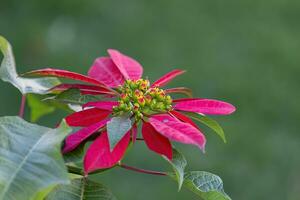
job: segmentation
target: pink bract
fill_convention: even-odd
[[[154,82],[151,87],[162,87],[164,86],[176,77],[184,73],[186,71],[176,69],[166,74]]]
[[[143,123],[142,130],[142,134],[146,144],[150,150],[151,150],[157,153],[165,156],[170,160],[172,160],[172,146],[168,138],[167,138],[155,130],[150,123]]]
[[[86,103],[82,106],[84,110],[74,113],[66,117],[67,123],[71,126],[78,126],[82,128],[66,138],[63,152],[66,153],[75,149],[81,144],[85,142],[95,133],[99,134],[88,149],[84,158],[84,170],[86,174],[90,173],[94,171],[109,168],[115,166],[123,157],[130,142],[134,143],[137,139],[137,121],[133,122],[132,129],[125,134],[112,151],[109,144],[108,134],[105,126],[111,114],[115,114],[114,109],[121,104],[114,98],[122,98],[118,90],[124,83],[138,81],[151,91],[160,91],[159,95],[163,95],[177,93],[192,96],[192,92],[189,88],[181,87],[161,90],[157,87],[164,87],[176,77],[184,73],[186,71],[176,69],[164,75],[152,84],[150,88],[148,80],[137,80],[142,77],[143,69],[139,62],[116,50],[110,49],[108,51],[109,57],[100,57],[96,59],[88,72],[88,76],[64,70],[47,68],[26,73],[30,75],[49,76],[54,76],[83,82],[84,84],[73,83],[61,84],[51,89],[52,92],[61,92],[73,88],[80,90],[81,94],[100,95],[104,99],[98,101]],[[173,156],[171,141],[194,145],[204,151],[206,142],[206,138],[195,122],[186,115],[179,111],[192,112],[208,115],[227,115],[235,112],[235,107],[228,103],[219,100],[195,98],[184,98],[180,99],[169,99],[169,110],[160,113],[146,114],[141,118],[143,138],[138,139],[143,140],[150,150],[171,160]],[[130,118],[135,119],[133,115]]]
[[[119,69],[115,64],[111,58],[107,57],[103,57],[96,59],[92,66],[88,72],[88,76],[89,76],[101,82],[102,82],[111,87],[116,87],[123,84],[125,80],[124,76],[122,74]]]
[[[105,110],[101,110],[96,108],[92,108],[90,109],[85,110],[77,112],[76,112],[66,117],[66,121],[69,126],[78,126],[83,127],[88,126],[103,120],[104,119],[112,112]]]
[[[106,123],[110,120],[106,119],[101,121],[86,127],[81,129],[74,133],[73,133],[66,138],[65,143],[63,150],[63,153],[67,153],[73,150],[77,147],[85,140],[101,128],[106,125]]]
[[[204,135],[197,129],[193,126],[187,123],[182,122],[177,119],[166,114],[159,114],[161,115],[156,115],[151,117],[149,120],[150,124],[160,133],[171,140],[187,144],[192,144],[197,146],[202,150],[204,151],[206,140]]]
[[[110,49],[109,48],[108,52],[115,65],[119,68],[120,71],[123,75],[125,79],[127,79],[136,80],[141,78],[143,73],[143,67],[135,60],[123,54],[116,50]]]
[[[113,107],[118,105],[119,103],[116,101],[98,101],[96,102],[89,102],[83,105],[82,107],[85,108],[89,107],[93,107],[104,110],[112,111]]]
[[[86,174],[96,170],[108,168],[113,167],[117,162],[121,160],[125,153],[130,140],[130,132],[129,132],[121,139],[112,152],[110,150],[107,132],[105,130],[91,145],[88,149],[84,159],[84,170]]]
[[[174,105],[174,109],[184,111],[194,112],[209,115],[228,115],[232,113],[236,110],[234,106],[226,102],[221,101],[217,100],[207,99],[185,99],[187,100],[182,100]]]

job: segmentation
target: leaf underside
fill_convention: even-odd
[[[109,141],[111,152],[117,144],[123,137],[131,128],[132,127],[131,122],[131,121],[128,117],[122,116],[120,117],[113,117],[110,122],[107,123],[107,129]]]
[[[200,122],[201,123],[205,125],[211,129],[222,139],[224,143],[226,143],[226,139],[225,134],[223,129],[218,123],[218,122],[206,116],[200,114],[194,113],[184,112],[193,119]]]
[[[61,142],[71,129],[64,123],[57,129],[52,129],[32,124],[25,121],[18,117],[1,117],[0,120],[0,199],[11,200],[25,200],[30,199],[40,190],[56,184],[63,183],[65,184],[69,182],[67,170],[66,170],[63,159],[60,152],[61,146]]]
[[[112,193],[106,187],[99,183],[83,178],[76,178],[78,179],[73,179],[70,184],[64,185],[60,185],[56,186],[52,192],[44,199],[46,200],[98,200],[116,200],[116,199]]]
[[[47,93],[49,89],[60,83],[58,79],[56,78],[25,78],[21,77],[17,74],[15,61],[11,46],[7,40],[4,37],[0,36],[0,50],[3,54],[4,57],[1,63],[0,70],[0,77],[3,81],[8,82],[15,86],[22,94],[33,93],[39,94],[43,94]]]
[[[184,171],[187,164],[187,162],[185,158],[179,151],[174,148],[173,149],[173,156],[172,160],[170,160],[164,156],[164,160],[165,158],[171,165],[175,173],[177,182],[178,182],[178,192],[181,188],[184,180]],[[172,176],[173,176],[173,173],[169,175]]]
[[[94,101],[98,101],[101,99],[95,96],[89,95],[85,95],[81,94],[80,90],[79,89],[71,88],[73,89],[69,89],[60,93],[54,97],[53,96],[53,100],[55,100],[59,101],[63,103],[75,104],[80,105],[90,102]]]
[[[184,181],[183,185],[190,190],[195,193],[199,196],[204,200],[231,200],[229,196],[225,193],[223,187],[223,183],[220,177],[217,176],[208,172],[200,171],[194,171],[190,172],[187,172],[184,177]]]

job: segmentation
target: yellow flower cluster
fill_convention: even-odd
[[[142,79],[137,80],[126,80],[123,86],[119,87],[118,90],[121,93],[119,99],[119,105],[113,108],[113,115],[122,115],[126,113],[133,114],[137,121],[143,118],[144,115],[149,115],[157,113],[162,113],[170,111],[172,108],[172,98],[168,95],[165,94],[164,90],[156,87],[151,88],[148,80]]]

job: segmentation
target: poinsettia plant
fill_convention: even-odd
[[[215,132],[226,142],[223,130],[219,124],[206,115],[229,115],[235,111],[235,106],[219,100],[192,97],[192,93],[190,89],[183,87],[165,89],[168,83],[186,71],[176,69],[171,71],[152,83],[147,79],[142,77],[143,73],[143,68],[139,62],[117,50],[109,49],[107,57],[101,57],[96,59],[86,75],[61,69],[50,68],[40,69],[28,72],[20,76],[17,74],[11,46],[6,39],[0,36],[0,48],[4,56],[0,70],[0,78],[4,81],[9,82],[18,88],[23,95],[20,110],[19,117],[0,117],[0,185],[0,199],[91,199],[95,197],[99,199],[115,199],[111,192],[101,184],[89,179],[90,174],[101,173],[105,170],[121,167],[136,172],[170,177],[178,182],[179,190],[183,185],[204,199],[231,199],[224,191],[222,180],[217,176],[208,172],[200,171],[187,172],[185,169],[187,162],[182,154],[172,145],[171,141],[187,144],[194,145],[204,152],[206,141],[205,135],[195,122],[195,120],[209,127]],[[173,167],[173,172],[165,172],[142,169],[124,164],[123,159],[130,146],[134,145],[137,141],[145,143],[149,149],[165,159]],[[63,109],[69,113],[55,129],[49,128],[24,121],[23,117],[26,98],[31,109],[31,121],[35,122],[42,116],[57,109]],[[185,98],[174,99],[172,94],[183,94]],[[72,80],[67,82],[61,82],[58,78]]]

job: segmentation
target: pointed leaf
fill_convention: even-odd
[[[96,123],[101,121],[108,117],[108,116],[111,112],[110,111],[102,110],[96,108],[92,108],[92,109],[83,110],[83,111],[76,112],[70,115],[65,118],[69,126],[80,126],[82,127],[89,126]]]
[[[121,160],[125,153],[127,148],[130,141],[130,132],[127,133],[119,142],[115,147],[113,151],[111,152],[107,133],[105,130],[91,145],[87,151],[84,160],[84,170],[86,174],[87,174],[96,170],[104,169],[113,167],[115,165]]]
[[[48,195],[49,193],[53,191],[55,187],[58,187],[63,185],[64,184],[59,184],[57,185],[52,185],[38,192],[34,198],[31,199],[34,200],[45,200],[45,199]],[[69,173],[69,178],[72,180],[78,178],[76,179],[81,178],[83,177],[80,175]]]
[[[84,128],[83,128],[68,136],[65,140],[64,148],[63,149],[63,153],[65,153],[69,152],[73,150],[77,147],[94,133],[104,126],[105,126],[108,121],[108,119],[106,119],[101,121]]]
[[[94,85],[76,84],[61,84],[49,89],[52,92],[58,92],[65,91],[71,89],[77,89],[83,94],[100,95],[106,94],[111,95],[116,95],[112,91],[107,89],[107,88],[99,86]]]
[[[152,127],[150,123],[148,123],[144,122],[142,128],[142,134],[146,144],[150,150],[151,150],[161,155],[164,155],[167,159],[172,160],[172,146],[168,138],[167,138],[159,133]]]
[[[52,106],[45,102],[41,101],[42,100],[35,95],[31,94],[27,94],[26,96],[28,104],[30,108],[31,112],[30,120],[31,122],[35,122],[37,121],[43,116],[54,112],[56,108],[53,106]]]
[[[194,120],[192,120],[188,117],[181,113],[174,110],[169,112],[178,119],[186,123],[188,123],[195,127],[195,128],[199,129],[197,125],[192,121]]]
[[[0,36],[0,51],[3,53],[4,57],[1,64],[0,69],[0,77],[3,81],[8,82],[15,86],[23,94],[32,93],[43,94],[47,93],[49,89],[60,83],[58,79],[54,78],[23,78],[18,76],[20,75],[17,74],[15,61],[11,46],[7,40],[4,37]]]
[[[210,128],[216,133],[220,136],[224,143],[226,143],[226,139],[225,134],[222,127],[218,124],[218,122],[206,116],[200,114],[194,113],[185,113],[188,115],[192,118],[204,124],[208,127]]]
[[[45,200],[46,196],[53,190],[56,185],[52,185],[48,187],[41,190],[37,192],[35,196],[32,198],[30,199],[33,200]]]
[[[67,104],[76,104],[81,105],[91,101],[97,101],[101,98],[95,97],[97,96],[87,95],[83,95],[82,92],[78,89],[73,89],[73,88],[64,91],[57,95],[52,98],[46,99],[47,100],[54,100]]]
[[[112,111],[114,106],[116,106],[120,103],[116,101],[98,101],[96,102],[89,102],[83,105],[83,108],[89,107],[93,107],[98,108],[104,110]]]
[[[68,105],[62,103],[51,99],[50,101],[50,98],[52,98],[51,95],[30,94],[29,94],[26,95],[28,105],[30,109],[30,120],[31,122],[35,122],[39,120],[42,117],[49,114],[53,113],[56,109],[62,110],[68,113],[74,112],[68,107]]]
[[[185,96],[190,97],[194,96],[192,94],[192,90],[188,88],[184,87],[176,87],[178,88],[174,88],[166,89],[165,92],[167,94],[175,93],[187,95]]]
[[[111,151],[115,148],[116,145],[132,127],[131,122],[131,120],[127,117],[123,116],[121,117],[113,117],[107,124],[107,129],[109,141],[109,143]]]
[[[11,200],[25,200],[30,199],[40,190],[52,185],[61,183],[64,184],[69,183],[67,170],[66,170],[63,159],[60,152],[61,146],[61,142],[71,129],[63,122],[60,127],[56,129],[52,129],[31,124],[17,117],[1,117],[0,120],[0,173],[0,199]]]
[[[191,125],[187,123],[182,122],[166,114],[159,114],[161,115],[157,115],[150,117],[149,121],[154,128],[160,133],[171,140],[187,144],[192,144],[197,146],[202,150],[204,151],[204,149],[206,141],[205,136],[197,129]]]
[[[45,200],[116,200],[115,196],[111,193],[111,191],[101,184],[90,180],[86,178],[77,178],[72,180],[70,184],[66,185],[60,185],[56,186],[52,192],[47,196]]]
[[[184,181],[184,186],[201,197],[204,200],[231,200],[229,196],[224,192],[223,185],[221,178],[213,174],[207,172],[201,171],[191,171],[193,172],[188,172],[185,174]]]
[[[174,148],[173,149],[173,159],[171,160],[166,157],[163,158],[168,161],[171,165],[173,169],[176,176],[176,179],[178,183],[178,192],[181,188],[184,180],[184,171],[187,164],[187,162],[185,158],[179,151]],[[168,175],[174,176],[173,172],[172,174],[170,174]]]
[[[118,68],[114,63],[111,58],[107,57],[99,57],[101,58],[97,58],[94,62],[88,73],[88,76],[93,78],[101,82],[102,82],[111,87],[116,87],[120,85],[123,85],[125,79],[124,77]]]
[[[178,102],[174,105],[174,109],[179,110],[204,114],[211,115],[228,115],[234,112],[235,111],[235,107],[229,103],[217,100],[209,99],[187,99]]]
[[[80,144],[77,148],[76,146],[76,149],[70,152],[66,153],[63,154],[63,157],[66,164],[73,165],[73,166],[79,164],[81,165],[83,161],[83,157],[85,152],[84,149],[85,151],[85,143]]]
[[[30,76],[51,76],[63,78],[80,81],[83,82],[92,84],[100,86],[107,87],[105,84],[97,80],[87,76],[77,73],[65,70],[50,68],[46,68],[44,69],[34,70],[26,73],[23,75]]]
[[[141,78],[143,73],[143,69],[141,65],[135,60],[123,54],[116,50],[110,49],[109,48],[108,52],[110,56],[114,63],[118,68],[123,75],[125,79],[129,79],[136,80]]]
[[[154,82],[151,87],[162,87],[164,86],[176,77],[184,73],[186,71],[176,69],[166,74]]]

